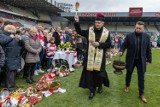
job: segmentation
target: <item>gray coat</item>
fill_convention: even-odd
[[[25,41],[25,48],[27,51],[26,57],[25,60],[26,63],[35,63],[40,61],[40,59],[39,54],[42,48],[41,43],[40,45],[40,41],[37,36],[36,41],[34,41],[31,37],[27,37]],[[37,53],[38,51],[38,55]]]

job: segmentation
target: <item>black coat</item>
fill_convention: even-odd
[[[5,53],[5,63],[4,68],[9,71],[17,70],[21,68],[21,49],[24,44],[24,42],[22,40],[20,41],[14,38],[12,38],[10,37],[10,33],[6,32],[2,33],[4,34],[0,34],[0,44],[3,48]]]
[[[99,43],[99,47],[97,48],[102,49],[103,49],[103,55],[101,67],[100,71],[88,71],[87,68],[88,55],[89,39],[88,41],[89,30],[81,30],[79,23],[75,22],[74,25],[77,33],[82,36],[86,37],[87,41],[86,54],[85,54],[83,63],[84,67],[82,73],[80,83],[80,87],[87,88],[89,88],[92,83],[92,87],[94,82],[95,84],[93,85],[97,87],[100,84],[98,83],[97,82],[95,78],[101,78],[102,82],[105,85],[103,86],[108,86],[109,88],[109,80],[105,69],[106,65],[106,51],[109,47],[110,49],[111,43],[110,39],[110,35],[109,33],[108,38],[105,43]],[[103,29],[99,30],[95,30],[94,33],[95,31],[95,37],[96,35],[95,40],[97,42],[99,42],[102,32]]]
[[[137,48],[136,44],[137,44],[136,36],[135,32],[128,34],[125,39],[120,50],[120,52],[123,52],[124,54],[125,49],[127,49],[126,60],[126,66],[127,70],[131,71],[133,70],[133,66],[134,62]],[[142,63],[142,68],[144,73],[146,70],[146,62],[147,62],[151,63],[152,59],[151,48],[150,36],[148,34],[144,33],[142,35],[141,45],[141,49],[140,56]]]
[[[54,32],[53,37],[55,38],[55,42],[56,46],[60,45],[60,37],[58,33],[59,32]]]

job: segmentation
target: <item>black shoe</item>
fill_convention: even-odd
[[[28,77],[26,81],[26,82],[30,84],[32,84],[32,82]]]
[[[32,76],[30,79],[32,82],[36,82],[33,78]]]
[[[98,87],[98,93],[101,94],[103,92],[102,87]]]
[[[91,92],[89,96],[89,100],[93,99],[93,98],[95,95],[96,94]]]

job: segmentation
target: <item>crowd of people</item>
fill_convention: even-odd
[[[17,72],[21,70],[21,71],[25,72],[23,74],[23,78],[26,79],[26,82],[31,84],[36,81],[35,80],[32,76],[37,75],[40,73],[44,73],[43,69],[49,70],[52,66],[52,60],[54,56],[55,51],[59,49],[59,46],[63,43],[70,43],[72,47],[72,50],[77,51],[77,55],[78,61],[82,63],[83,57],[84,56],[87,43],[86,38],[82,37],[82,36],[77,34],[76,31],[74,31],[68,27],[65,27],[63,30],[61,27],[53,28],[46,28],[41,25],[29,28],[21,28],[13,26],[10,22],[6,22],[3,24],[1,24],[0,33],[0,66],[1,70],[0,77],[0,85],[5,88],[7,88],[12,91],[16,88],[15,80]],[[21,68],[21,59],[23,58],[25,62],[25,64],[24,68]],[[61,60],[56,60],[56,63],[60,63]]]

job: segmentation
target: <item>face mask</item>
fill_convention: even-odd
[[[10,34],[10,37],[13,38],[14,36],[14,34]]]

